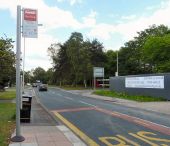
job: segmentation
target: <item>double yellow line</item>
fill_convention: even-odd
[[[55,115],[66,125],[74,132],[83,140],[90,146],[99,146],[99,145],[85,134],[79,129],[71,123],[60,114],[58,112],[54,112]]]

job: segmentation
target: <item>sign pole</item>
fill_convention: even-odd
[[[22,84],[23,90],[22,92],[24,93],[25,85],[25,36],[24,39],[24,46],[23,59],[23,78],[22,83],[23,85]]]
[[[119,68],[118,64],[119,65],[118,61],[119,63],[118,54],[118,50],[117,52],[117,76],[119,76],[119,72],[118,74],[119,70],[118,68]]]
[[[105,85],[104,84],[104,67],[103,70],[103,90]]]
[[[94,75],[94,91],[96,87],[96,79]]]
[[[20,84],[21,86],[20,73],[20,61],[21,57],[20,59],[21,51],[21,6],[18,5],[17,8],[17,32],[16,37],[17,35],[16,40],[16,136],[12,137],[11,141],[16,142],[21,142],[25,140],[25,139],[22,135],[21,137],[20,121],[20,106],[21,92],[21,88]]]

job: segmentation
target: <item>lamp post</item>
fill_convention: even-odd
[[[119,73],[119,60],[118,55],[118,51],[116,52],[117,54],[117,59],[116,60],[117,64],[116,67],[117,65],[116,69],[117,67],[115,74],[115,76],[118,76],[119,75],[118,71]]]
[[[118,67],[119,63],[119,59],[118,56],[119,58],[118,54],[118,50],[117,53],[117,77],[119,75],[118,71],[119,73],[119,65]]]

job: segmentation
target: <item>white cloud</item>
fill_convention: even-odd
[[[28,0],[0,0],[0,9],[8,9],[12,17],[16,22],[16,5],[19,4],[25,7],[36,8],[38,9],[39,23],[43,23],[43,27],[39,27],[40,33],[38,39],[26,39],[26,68],[31,69],[34,65],[34,67],[39,66],[43,67],[47,69],[50,65],[49,59],[47,56],[47,49],[51,43],[57,42],[57,39],[52,36],[48,32],[57,28],[62,28],[60,29],[69,28],[74,29],[74,30],[87,28],[91,30],[84,35],[92,37],[96,37],[102,41],[110,41],[114,40],[113,35],[118,34],[121,41],[113,46],[113,49],[117,49],[127,41],[131,39],[135,36],[137,31],[140,31],[144,29],[153,24],[157,24],[157,25],[161,24],[170,25],[170,1],[165,1],[160,5],[159,9],[155,10],[151,16],[146,16],[136,17],[135,15],[123,16],[119,18],[120,22],[117,24],[97,23],[95,18],[99,15],[93,9],[88,15],[82,18],[82,22],[76,20],[72,13],[70,11],[66,11],[61,9],[56,6],[51,7],[45,4],[43,0]],[[68,0],[71,5],[82,2],[82,0]],[[115,14],[114,17],[118,17],[120,15]],[[68,1],[66,0],[57,0],[60,1]],[[107,46],[111,49],[110,45]]]
[[[118,24],[96,24],[91,30],[89,34],[89,36],[93,37],[97,37],[106,40],[111,39],[112,35],[116,33],[120,34],[123,38],[122,40],[127,41],[131,39],[133,39],[134,36],[136,36],[138,31],[141,31],[145,29],[154,24],[158,25],[162,24],[170,26],[170,0],[169,0],[161,3],[160,7],[157,11],[156,9],[151,16],[146,16],[136,17],[132,15],[124,17],[125,18],[133,18],[133,19],[128,21],[122,22]],[[124,43],[126,42],[122,42],[122,46]],[[121,47],[120,45],[119,48]]]
[[[82,3],[82,0],[56,0],[59,2],[69,1],[70,5],[72,6],[78,3],[80,3],[78,4]]]
[[[58,42],[58,40],[50,35],[46,34],[45,34],[40,31],[39,37],[36,39],[26,38],[25,41],[25,48],[26,52],[25,59],[25,66],[26,70],[31,70],[33,68],[40,66],[47,70],[50,67],[52,67],[51,63],[50,58],[47,53],[47,48],[53,43]],[[23,38],[22,40],[22,51],[23,53],[24,43]]]
[[[128,16],[122,16],[121,19],[127,20],[131,20],[136,18],[136,15],[130,15]]]
[[[42,25],[44,26],[39,28],[39,35],[38,39],[26,39],[26,69],[29,70],[33,67],[35,67],[40,66],[45,68],[46,69],[51,66],[50,64],[49,57],[47,57],[47,49],[50,45],[51,43],[58,42],[56,41],[58,40],[48,33],[49,31],[58,28],[64,28],[64,27],[76,29],[82,27],[80,22],[77,21],[73,16],[71,12],[62,10],[57,7],[51,7],[46,5],[43,0],[36,0],[36,2],[33,0],[26,0],[28,1],[22,0],[7,0],[9,1],[0,0],[0,9],[7,10],[9,10],[12,18],[16,21],[16,11],[17,5],[21,5],[24,9],[24,7],[29,8],[33,8],[38,9],[38,22],[44,24]],[[76,2],[77,1],[72,1],[72,4]],[[22,42],[22,49],[23,47],[23,40]]]
[[[111,33],[115,31],[116,31],[114,26],[113,25],[105,24],[98,24],[93,28],[92,28],[91,32],[90,30],[89,36],[100,38],[100,39],[107,40],[111,38]]]
[[[44,26],[44,28],[48,30],[51,29],[62,27],[80,28],[81,27],[81,23],[76,20],[70,11],[66,11],[61,9],[57,7],[51,7],[46,5],[43,1],[44,0],[36,0],[36,2],[33,0],[26,0],[28,1],[20,0],[7,0],[9,1],[0,0],[0,9],[7,9],[9,10],[12,17],[16,19],[16,6],[18,5],[22,5],[23,9],[25,7],[29,8],[33,8],[38,9],[38,19],[40,24],[41,22]]]
[[[94,27],[96,24],[96,20],[97,12],[96,12],[92,10],[88,16],[84,17],[83,18],[83,27]]]

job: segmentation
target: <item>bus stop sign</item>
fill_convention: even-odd
[[[23,11],[22,23],[23,27],[23,37],[28,38],[37,38],[38,36],[38,19],[37,10],[33,9],[24,8]]]

